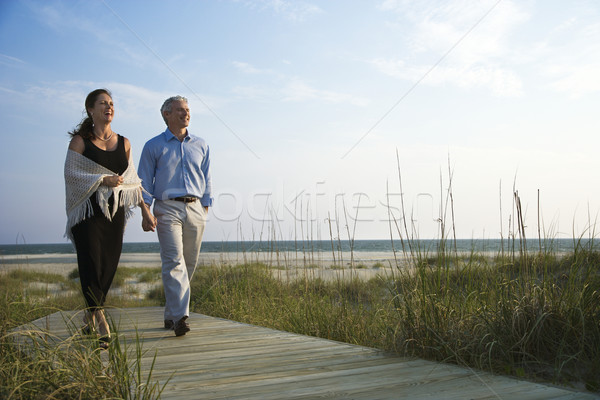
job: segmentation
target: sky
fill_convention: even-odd
[[[69,140],[68,133],[82,120],[85,96],[97,87],[111,90],[116,109],[112,129],[130,140],[136,165],[145,142],[165,129],[159,110],[163,101],[174,94],[187,97],[191,110],[190,133],[204,138],[210,146],[214,204],[209,213],[205,241],[304,239],[387,239],[398,236],[418,238],[505,238],[517,235],[517,197],[527,238],[593,237],[600,204],[599,166],[600,42],[600,2],[559,0],[355,1],[222,0],[218,1],[0,0],[0,189],[0,244],[65,242],[64,162]],[[156,234],[142,232],[139,208],[126,227],[126,242],[156,242]]]

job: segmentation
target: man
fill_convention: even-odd
[[[191,330],[188,323],[190,296],[190,283],[198,260],[208,209],[212,205],[209,148],[205,141],[199,137],[190,135],[187,128],[190,120],[190,111],[186,97],[175,96],[166,100],[161,108],[161,113],[167,126],[166,130],[146,143],[142,152],[138,170],[144,190],[144,202],[149,206],[154,202],[155,223],[145,220],[142,224],[144,231],[154,231],[155,226],[159,240],[162,265],[162,277],[166,301],[164,315],[164,329],[174,329],[175,336],[182,336]]]

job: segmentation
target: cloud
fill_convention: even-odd
[[[233,64],[233,66],[241,72],[247,74],[271,74],[274,72],[271,70],[267,69],[265,70],[259,69],[249,64],[244,62],[235,61],[231,63]]]
[[[119,82],[106,83],[116,98],[115,103],[125,111],[129,113],[142,114],[149,112],[160,115],[159,111],[160,107],[165,100],[173,94],[169,92],[164,92],[147,89],[149,88]]]
[[[509,38],[517,26],[528,20],[530,15],[511,1],[489,1],[476,3],[460,0],[440,4],[436,2],[410,2],[402,0],[388,1],[380,5],[380,9],[398,14],[404,21],[403,27],[409,26],[407,38],[409,54],[400,59],[387,59],[379,58],[369,61],[377,70],[391,76],[416,82],[428,74],[422,83],[436,86],[450,84],[463,88],[487,88],[499,96],[518,96],[522,94],[522,85],[520,77],[506,63],[515,55]],[[433,61],[427,64],[417,61],[425,58]]]
[[[268,0],[267,3],[277,14],[284,15],[286,18],[297,21],[302,21],[307,17],[313,15],[322,13],[322,9],[316,5],[301,1]]]
[[[299,79],[292,79],[282,88],[283,101],[313,101],[311,100],[321,101],[329,103],[346,103],[358,106],[365,106],[369,103],[366,99],[347,94],[324,90],[318,89],[310,86]]]
[[[169,93],[154,91],[146,88],[125,83],[110,81],[101,82],[91,81],[57,81],[30,86],[20,90],[5,89],[0,87],[0,92],[7,92],[10,96],[10,100],[24,106],[20,107],[28,115],[31,109],[40,109],[47,113],[54,114],[58,113],[66,118],[75,118],[82,117],[84,112],[84,101],[89,92],[98,88],[105,88],[111,91],[113,95],[116,109],[119,120],[129,120],[133,121],[153,115],[160,119],[159,109],[163,101],[173,93]],[[202,112],[199,105],[193,112]],[[1,96],[0,100],[8,100],[8,96]]]
[[[422,79],[421,84],[433,86],[442,86],[449,83],[463,89],[486,88],[497,96],[506,97],[519,96],[523,94],[522,82],[518,76],[510,70],[499,67],[482,65],[466,66],[438,66],[431,70],[431,66],[419,65],[408,65],[405,61],[397,60],[376,59],[371,61],[375,68],[389,76],[412,82],[417,82]]]
[[[137,35],[115,11],[102,1],[98,3],[90,2],[85,4],[85,8],[78,8],[59,3],[43,3],[31,2],[27,4],[40,23],[45,25],[57,32],[64,35],[82,36],[94,40],[110,49],[108,56],[117,59],[125,64],[146,65],[151,55],[145,51],[141,52],[133,49],[138,46],[128,44],[127,39]],[[97,28],[102,25],[102,29]],[[94,19],[89,18],[93,15]]]
[[[27,63],[26,62],[18,58],[14,57],[4,54],[0,53],[0,65],[13,66],[23,65]]]
[[[246,100],[259,101],[267,101],[275,97],[274,91],[270,89],[263,86],[253,85],[249,86],[237,86],[232,88],[232,92],[239,98]]]
[[[522,74],[530,74],[541,80],[539,84],[546,89],[574,98],[600,92],[600,78],[597,73],[600,68],[600,26],[597,7],[579,4],[562,7],[554,20],[546,17],[557,10],[541,4],[491,0],[474,3],[467,0],[459,0],[441,3],[430,1],[386,0],[380,4],[380,9],[389,13],[403,23],[409,53],[401,58],[374,58],[369,63],[379,71],[394,78],[418,82],[434,64],[432,56],[444,57],[440,65],[435,67],[422,83],[437,86],[450,84],[460,88],[486,88],[498,96],[523,96]],[[516,35],[523,24],[541,13],[530,11],[527,7],[544,7],[544,21],[534,21],[527,27],[530,37],[543,37],[536,41]],[[492,10],[481,22],[477,23],[488,10]],[[419,61],[425,58],[432,60],[429,64]],[[461,39],[472,26],[473,30]]]
[[[269,85],[258,85],[254,83],[250,85],[241,85],[233,88],[233,92],[241,98],[263,101],[270,99],[279,101],[281,99],[288,102],[317,101],[336,104],[343,103],[359,106],[365,106],[369,103],[366,99],[348,94],[314,88],[298,78],[290,78],[271,69],[259,69],[248,63],[244,62],[234,61],[232,64],[242,73],[250,75],[268,75],[275,80]]]
[[[566,95],[571,98],[579,98],[587,94],[600,92],[600,77],[598,73],[600,66],[600,24],[594,22],[587,24],[583,21],[571,17],[557,26],[539,47],[539,51],[536,54],[540,72],[549,82],[546,86],[556,92]]]
[[[47,83],[43,85],[36,85],[28,87],[23,93],[23,98],[39,106],[43,106],[43,109],[72,109],[81,111],[83,116],[85,96],[92,90],[100,86],[89,81],[58,81],[60,82]]]
[[[348,104],[361,107],[365,106],[369,103],[367,99],[355,96],[349,94],[319,89],[311,86],[297,78],[288,79],[286,83],[281,83],[285,80],[278,80],[277,86],[262,86],[258,85],[236,86],[232,90],[238,97],[255,101],[313,102],[319,102],[335,104]]]
[[[20,93],[18,91],[3,87],[0,86],[0,92],[7,93],[5,94],[12,95],[19,95]]]
[[[271,0],[255,0],[253,1],[244,1],[245,5],[250,8],[256,8],[272,10],[275,14],[280,15],[289,20],[300,22],[311,16],[323,13],[323,10],[319,7],[313,4],[303,1]]]
[[[598,71],[600,68],[600,62],[595,65],[557,65],[546,68],[546,75],[553,78],[548,86],[553,90],[557,92],[566,94],[571,98],[579,98],[587,94],[600,92],[600,78]]]

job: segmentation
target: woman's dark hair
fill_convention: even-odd
[[[88,94],[85,101],[85,113],[86,115],[76,128],[68,134],[72,136],[79,135],[85,139],[93,137],[93,121],[89,113],[88,109],[93,108],[98,96],[101,94],[106,94],[112,98],[112,95],[109,90],[105,89],[96,89]]]

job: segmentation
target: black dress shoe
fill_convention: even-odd
[[[191,330],[188,323],[186,322],[187,316],[184,316],[179,320],[175,323],[174,328],[175,336],[180,336],[184,335]]]
[[[165,319],[164,322],[164,328],[168,330],[172,330],[174,327],[174,321]]]

